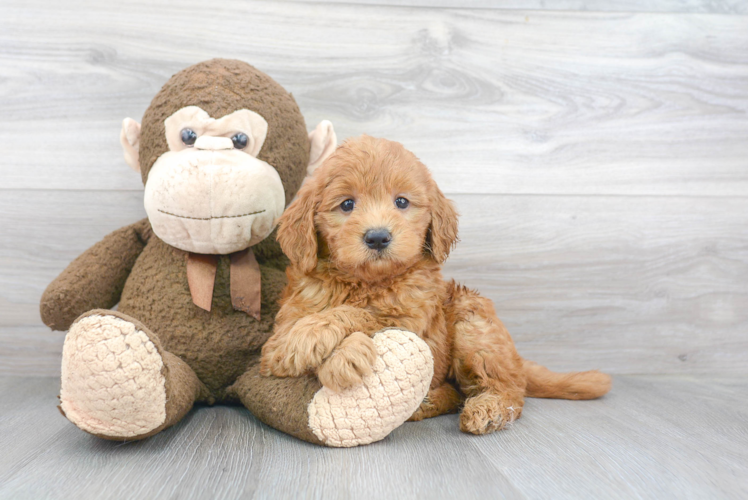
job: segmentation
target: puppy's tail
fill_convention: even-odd
[[[562,373],[552,372],[545,367],[527,360],[523,360],[523,368],[527,377],[526,396],[538,398],[550,398],[576,400],[585,400],[598,398],[610,391],[612,384],[611,376],[598,371],[593,371]]]

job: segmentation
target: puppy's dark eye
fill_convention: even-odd
[[[192,129],[186,128],[181,131],[181,139],[184,144],[188,146],[193,146],[197,138],[197,135]]]
[[[355,204],[354,200],[350,199],[347,199],[341,203],[340,207],[343,212],[351,212],[354,208]]]
[[[402,197],[398,197],[395,201],[396,206],[401,209],[406,209],[409,205],[409,200],[406,200],[408,199]]]
[[[248,137],[246,134],[239,132],[232,137],[232,141],[235,149],[243,149],[247,146],[248,142]]]

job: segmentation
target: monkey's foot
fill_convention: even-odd
[[[94,311],[80,318],[71,327],[64,341],[61,375],[60,409],[67,418],[82,430],[103,438],[116,440],[139,439],[155,433],[165,423],[167,395],[164,363],[158,348],[143,326],[124,319],[123,315],[110,311]]]
[[[371,443],[382,439],[408,419],[418,408],[428,391],[433,375],[433,357],[427,344],[413,333],[397,329],[386,329],[376,334],[373,338],[378,355],[373,366],[373,373],[363,378],[363,384],[336,393],[325,386],[317,392],[308,407],[309,425],[315,435],[323,444],[333,447],[350,447]]]

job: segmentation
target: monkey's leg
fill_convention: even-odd
[[[454,374],[461,391],[467,396],[460,417],[461,431],[476,434],[484,434],[499,430],[520,417],[524,403],[526,380],[520,358],[508,333],[496,315],[491,301],[462,287],[457,287],[453,293],[451,317],[453,321],[454,336],[453,361]]]
[[[78,318],[71,327],[64,342],[61,377],[60,411],[72,422],[84,431],[105,439],[118,440],[138,440],[152,435],[178,422],[191,408],[195,401],[208,399],[208,391],[188,365],[178,357],[164,350],[157,337],[138,321],[124,314],[108,310],[93,310]]]
[[[348,447],[371,443],[382,439],[399,426],[416,410],[426,394],[433,375],[433,357],[427,344],[411,332],[395,329],[386,329],[373,336],[376,353],[371,374],[365,376],[359,385],[337,392],[328,387],[323,387],[316,377],[310,375],[282,378],[261,375],[259,358],[255,360],[246,373],[241,376],[229,390],[260,420],[270,426],[311,443],[336,447]],[[336,364],[329,369],[345,369],[344,364]]]
[[[432,418],[444,414],[453,413],[457,412],[463,400],[462,396],[451,383],[445,383],[434,389],[429,390],[428,394],[421,403],[419,407],[407,421],[419,421],[428,418]]]

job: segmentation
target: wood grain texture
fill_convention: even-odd
[[[48,378],[0,378],[0,447],[0,498],[53,498],[57,499],[122,498],[322,498],[327,499],[372,498],[744,498],[748,493],[748,434],[743,417],[748,410],[748,384],[742,379],[697,379],[677,377],[616,377],[613,392],[601,400],[586,402],[528,400],[523,417],[504,432],[479,437],[460,434],[456,415],[403,425],[382,442],[354,449],[328,449],[310,445],[267,428],[241,407],[200,407],[177,426],[145,441],[126,444],[103,441],[79,431],[54,409],[59,380]]]
[[[0,498],[325,498],[748,498],[748,382],[748,16],[748,3],[736,0],[428,0],[228,1],[208,7],[201,0],[112,2],[31,0],[5,0],[0,21],[0,375],[24,374],[36,377],[0,377]],[[45,287],[72,259],[109,232],[143,217],[141,180],[124,163],[118,141],[120,122],[126,115],[138,119],[162,84],[177,70],[210,57],[234,57],[257,65],[294,93],[310,128],[323,119],[333,120],[340,139],[365,133],[399,140],[423,159],[461,210],[461,241],[444,272],[490,297],[524,355],[558,370],[600,368],[616,373],[691,374],[686,376],[616,376],[613,391],[601,400],[586,402],[528,400],[523,418],[504,432],[479,438],[460,434],[455,415],[402,426],[382,443],[350,450],[319,449],[267,428],[241,407],[197,408],[177,426],[141,443],[105,443],[78,430],[55,411],[63,333],[50,331],[39,321],[38,300]]]
[[[402,7],[417,7],[461,9],[500,9],[523,10],[581,11],[622,12],[698,13],[729,14],[748,14],[748,4],[740,0],[587,0],[325,0],[326,3],[377,5],[386,5]],[[296,2],[315,3],[320,3],[319,0],[291,0]]]
[[[746,373],[748,361],[748,265],[747,199],[740,198],[520,196],[480,196],[454,196],[461,214],[461,242],[446,266],[445,275],[455,278],[491,298],[524,355],[559,370],[599,367],[618,373]]]
[[[4,119],[0,122],[0,171],[5,189],[139,189],[139,181],[124,164],[118,144],[119,122],[126,116],[140,117],[155,93],[171,74],[194,62],[216,56],[246,59],[273,76],[295,94],[310,127],[324,118],[334,121],[341,139],[365,133],[397,139],[421,156],[450,193],[613,194],[744,196],[748,193],[748,17],[731,15],[574,12],[409,8],[342,4],[228,1],[206,10],[198,0],[185,0],[176,8],[169,2],[96,3],[80,0],[65,3],[6,1],[0,23],[0,65],[4,72],[0,103]]]
[[[616,373],[680,373],[745,374],[748,366],[748,236],[745,230],[748,199],[738,198],[453,195],[461,215],[461,241],[445,266],[445,277],[454,278],[491,298],[524,356],[559,370],[599,368]],[[6,191],[0,199],[0,233],[5,235],[0,244],[0,373],[58,374],[62,335],[48,331],[39,321],[38,301],[45,287],[72,259],[109,232],[144,217],[140,192],[50,191]]]
[[[342,137],[368,132],[401,140],[428,163],[443,188],[454,195],[461,209],[463,242],[448,265],[447,272],[493,299],[525,355],[560,370],[596,366],[620,373],[742,373],[746,371],[748,271],[746,265],[748,126],[748,18],[728,15],[478,11],[272,2],[229,2],[194,17],[197,4],[116,4],[9,2],[0,21],[0,64],[6,75],[0,86],[0,179],[0,337],[0,372],[57,374],[61,335],[48,333],[38,320],[38,298],[45,287],[65,265],[106,233],[143,216],[140,179],[122,161],[117,138],[121,116],[139,116],[167,77],[191,62],[217,55],[247,59],[275,76],[294,92],[311,124],[323,118],[333,118]]]
[[[64,332],[51,332],[40,320],[39,301],[46,286],[78,255],[112,231],[145,217],[141,192],[133,191],[104,192],[100,191],[33,191],[0,189],[0,297],[0,374],[24,374],[40,376],[59,375]]]

